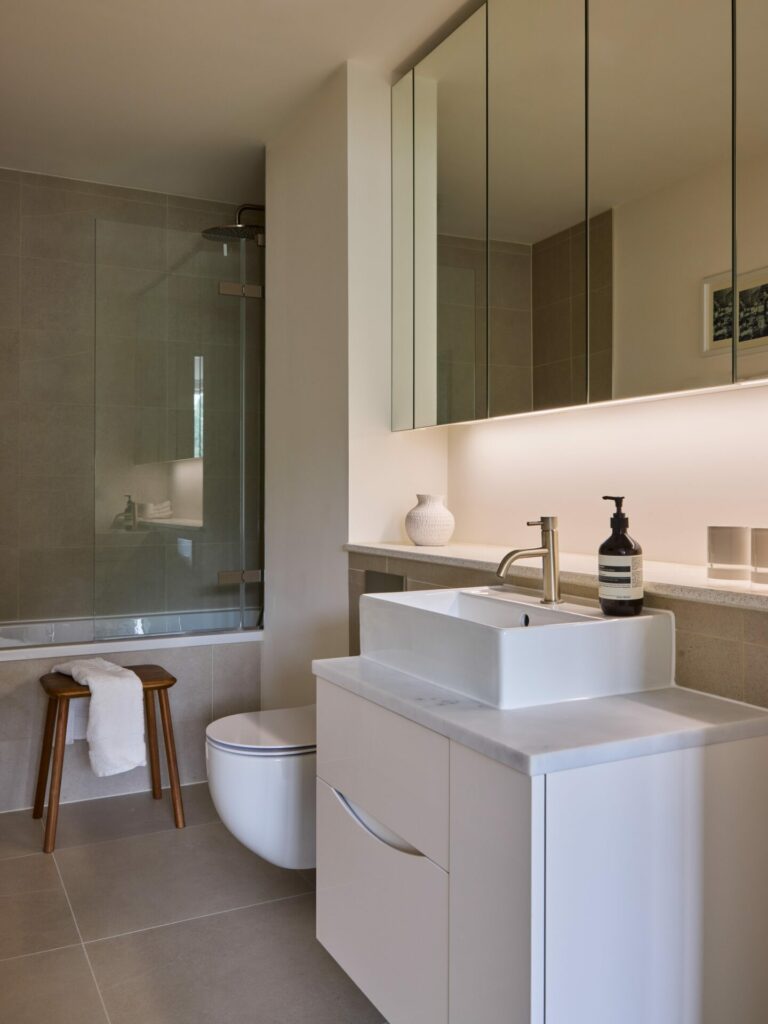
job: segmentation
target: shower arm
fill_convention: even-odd
[[[243,204],[237,209],[236,216],[236,222],[238,225],[242,224],[242,214],[246,211],[265,213],[265,205],[249,204]]]

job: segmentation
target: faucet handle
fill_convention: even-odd
[[[528,526],[540,526],[544,530],[550,530],[557,529],[558,525],[558,516],[541,516],[539,520],[526,522]]]

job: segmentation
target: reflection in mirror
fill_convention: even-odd
[[[764,0],[737,0],[736,7],[736,88],[737,92],[736,153],[736,211],[737,267],[739,286],[739,314],[736,380],[746,380],[768,376],[768,217],[768,118],[765,107],[768,90],[768,67],[764,46],[768,38],[768,7]]]
[[[392,89],[392,349],[392,430],[412,429],[414,425],[414,401],[413,378],[414,361],[413,286],[413,226],[414,216],[413,191],[413,71],[409,71]]]
[[[486,237],[486,12],[483,6],[415,67],[413,87],[414,115],[414,426],[421,426],[474,419],[487,414]]]
[[[589,41],[589,205],[591,222],[589,260],[589,401],[598,401],[728,384],[732,381],[731,80],[731,0],[643,0],[590,0]]]
[[[519,0],[495,0],[489,8],[489,212],[490,322],[489,415],[494,416],[570,405],[585,401],[585,108],[585,6],[572,0],[550,0],[537,4],[521,4]]]

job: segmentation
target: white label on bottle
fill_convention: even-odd
[[[642,555],[615,555],[599,554],[598,562],[599,595],[600,599],[628,600],[641,599],[643,595],[643,582]]]

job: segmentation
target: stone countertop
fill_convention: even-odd
[[[746,704],[673,686],[653,691],[588,700],[581,700],[503,711],[362,657],[317,660],[312,664],[315,675],[527,775],[539,775],[669,751],[759,736],[768,734],[768,712]]]
[[[677,599],[756,610],[768,611],[768,586],[744,581],[717,581],[708,579],[706,567],[644,560],[644,585],[646,593]],[[500,561],[510,548],[492,545],[453,543],[440,547],[420,547],[412,544],[376,543],[348,543],[345,549],[351,553],[406,559],[467,569],[494,572]],[[561,580],[566,583],[590,586],[597,586],[597,555],[560,553]],[[524,561],[514,563],[513,574],[516,578],[542,579],[542,569],[536,560]]]

